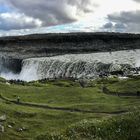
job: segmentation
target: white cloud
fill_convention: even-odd
[[[1,13],[0,16],[0,29],[3,30],[18,29],[25,29],[37,27],[41,27],[42,23],[43,22],[38,19],[34,19],[33,17],[26,16],[26,15],[22,13],[23,14],[19,13]]]
[[[131,24],[131,27],[127,30],[127,24],[120,21],[116,22],[112,21],[109,20],[108,15],[112,15],[112,13],[116,13],[129,12],[136,10],[140,10],[140,0],[31,0],[26,0],[22,1],[18,0],[4,0],[0,0],[0,2],[2,2],[8,5],[14,12],[14,14],[12,13],[7,13],[13,16],[11,17],[13,18],[9,17],[3,18],[0,13],[0,21],[4,24],[1,24],[0,28],[1,30],[11,30],[10,33],[16,33],[15,29],[22,29],[16,32],[22,34],[26,33],[45,32],[60,32],[87,31],[103,31],[103,26],[108,27],[105,31],[114,31],[116,30],[121,31],[130,31],[130,29],[135,32],[138,27],[139,23],[139,21],[135,24],[134,20]],[[65,28],[62,28],[62,26],[53,26],[56,25],[63,25],[66,24]],[[6,34],[10,34],[8,33],[4,32],[2,33]],[[24,29],[29,29],[31,30],[22,30]],[[105,26],[106,23],[111,23],[106,25]],[[45,27],[43,28],[37,28],[39,27]],[[120,28],[122,30],[117,30]],[[18,17],[15,16],[18,15]],[[132,20],[134,19],[133,17]]]

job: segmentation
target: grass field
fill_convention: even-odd
[[[139,108],[140,101],[140,97],[134,96],[135,93],[140,90],[140,78],[132,78],[125,80],[120,80],[116,78],[104,79],[100,79],[92,81],[83,89],[78,82],[68,80],[64,80],[48,81],[42,83],[40,82],[25,83],[24,85],[16,84],[8,84],[4,79],[0,79],[0,94],[5,98],[9,100],[0,99],[0,116],[6,114],[7,118],[3,124],[5,127],[5,132],[3,133],[0,132],[0,140],[30,140],[34,139],[41,140],[54,139],[58,140],[65,139],[70,139],[72,140],[77,139],[81,140],[82,138],[87,139],[99,139],[93,137],[91,132],[89,135],[90,137],[86,136],[82,137],[79,133],[80,129],[82,134],[88,130],[95,131],[91,129],[93,125],[99,126],[103,129],[108,129],[114,122],[107,123],[103,120],[115,120],[119,121],[118,125],[119,125],[121,116],[124,116],[124,120],[130,120],[133,118],[127,116],[127,113],[132,111],[136,108]],[[112,93],[118,92],[119,93],[129,93],[133,96],[115,96],[103,93],[102,88],[103,85],[107,87]],[[39,107],[19,104],[16,101],[19,96],[21,103],[34,104]],[[52,107],[50,109],[41,107],[46,106]],[[140,120],[136,118],[136,123],[139,123]],[[92,123],[97,121],[102,121],[99,123]],[[120,139],[115,140],[125,140],[124,138]],[[54,108],[62,108],[58,110]],[[100,140],[102,137],[98,135]],[[79,111],[72,111],[74,110],[81,110]],[[82,123],[82,130],[81,127],[81,121]],[[53,137],[50,135],[56,135]],[[66,136],[61,136],[63,134]],[[135,128],[134,121],[133,123]],[[110,133],[111,135],[114,133]],[[112,139],[106,138],[110,140]],[[129,140],[129,138],[125,139]]]

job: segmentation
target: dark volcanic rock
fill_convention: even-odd
[[[0,74],[2,72],[6,72],[4,73],[11,71],[14,73],[19,73],[21,70],[22,64],[22,60],[21,59],[17,59],[13,58],[0,56]]]
[[[126,50],[139,49],[140,47],[140,34],[130,34],[110,33],[67,33],[65,34],[61,33],[57,33],[59,34],[38,34],[22,36],[8,37],[1,37],[0,40],[0,52],[4,55],[10,56],[11,57],[20,59],[34,57],[41,57],[57,55],[73,53],[85,53],[111,51]]]

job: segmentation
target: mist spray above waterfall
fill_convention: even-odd
[[[76,54],[58,56],[52,57],[38,58],[34,58],[26,59],[22,61],[22,67],[20,73],[15,73],[10,71],[6,72],[1,71],[1,76],[7,79],[18,79],[26,81],[30,81],[35,80],[47,78],[74,78],[78,79],[81,78],[85,78],[92,79],[97,77],[100,73],[104,72],[109,73],[107,72],[117,71],[125,69],[132,67],[139,66],[140,54],[140,50],[136,50],[135,52],[133,51],[124,51],[112,52],[111,54],[107,52],[105,53],[101,53],[81,54]],[[6,68],[5,71],[7,71]]]

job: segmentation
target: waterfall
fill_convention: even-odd
[[[91,79],[98,77],[100,73],[104,72],[108,73],[114,71],[126,70],[131,67],[135,67],[137,64],[137,60],[139,60],[140,56],[140,50],[135,50],[137,51],[121,51],[109,53],[108,52],[104,53],[98,53],[82,54],[78,54],[64,55],[51,57],[37,58],[32,58],[23,60],[23,65],[22,70],[19,76],[19,79],[28,81],[33,80],[35,80],[47,78],[78,78],[76,79],[83,78],[93,78]]]
[[[8,79],[18,79],[26,81],[39,80],[37,79],[52,78],[89,78],[87,79],[93,78],[91,79],[98,77],[100,73],[105,72],[105,73],[109,73],[113,71],[127,70],[131,67],[139,66],[140,54],[140,50],[135,50],[137,51],[121,51],[109,53],[110,52],[100,53],[80,54],[63,55],[59,56],[37,58],[33,58],[25,59],[22,62],[22,68],[20,73],[19,74],[9,75],[4,75],[2,76]]]
[[[101,72],[110,72],[114,70],[118,70],[118,71],[122,69],[124,65],[118,64],[117,65],[112,63],[108,64],[97,61],[89,62],[78,60],[72,61],[58,60],[54,60],[46,58],[44,58],[44,60],[31,59],[25,60],[23,62],[23,66],[22,70],[20,74],[20,79],[28,81],[31,80],[36,80],[46,78],[77,78],[75,79],[84,78],[94,78],[98,76]]]

